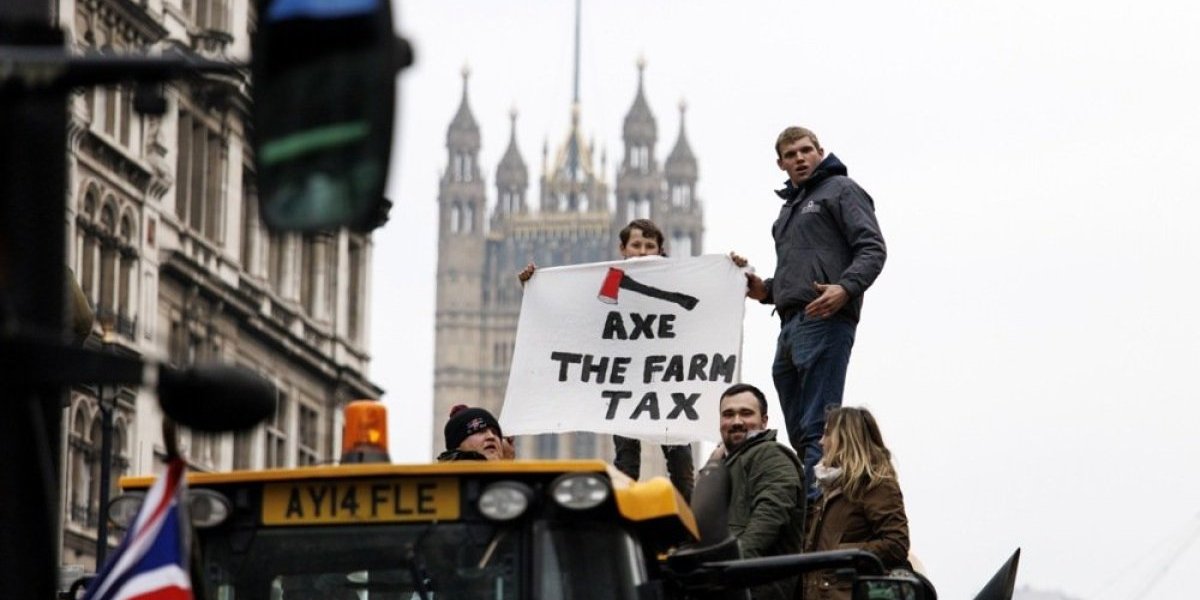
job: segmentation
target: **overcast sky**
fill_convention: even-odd
[[[944,599],[971,598],[1014,548],[1024,549],[1018,583],[1087,598],[1186,598],[1200,569],[1200,409],[1194,379],[1200,365],[1200,287],[1197,283],[1200,113],[1200,5],[1190,2],[912,0],[908,2],[584,1],[581,97],[583,127],[609,155],[610,174],[622,155],[621,123],[635,95],[638,55],[646,56],[646,95],[658,121],[657,158],[664,159],[679,132],[678,101],[687,98],[687,134],[698,158],[708,252],[740,251],[766,274],[776,263],[768,229],[779,207],[772,191],[785,177],[774,165],[773,139],[788,124],[808,125],[873,197],[889,249],[888,264],[866,298],[844,402],[872,408],[897,459],[914,545]],[[424,0],[399,5],[399,29],[414,43],[418,62],[401,77],[400,135],[389,192],[398,203],[375,241],[371,326],[372,378],[387,389],[394,460],[426,461],[430,449],[438,175],[446,165],[445,134],[462,92],[461,67],[470,64],[470,105],[482,128],[482,157],[492,202],[495,168],[509,137],[508,110],[518,108],[517,139],[535,182],[545,138],[554,152],[569,126],[574,2]],[[747,306],[743,378],[768,390],[777,323],[766,307]]]

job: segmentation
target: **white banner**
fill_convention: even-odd
[[[740,379],[742,330],[746,283],[742,270],[723,254],[681,259],[643,258],[611,262],[539,269],[525,286],[512,365],[500,420],[506,434],[535,434],[580,431],[618,434],[657,443],[678,443],[702,440],[719,441],[719,398],[722,391]]]

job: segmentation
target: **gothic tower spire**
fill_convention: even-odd
[[[656,121],[646,101],[644,89],[644,74],[647,62],[644,57],[640,57],[637,62],[638,76],[638,85],[634,101],[624,120],[624,139],[626,147],[626,154],[625,165],[640,170],[649,170],[653,162],[653,152],[657,139],[657,128]]]
[[[571,122],[568,134],[557,152],[551,169],[543,174],[540,209],[545,212],[608,212],[607,188],[597,175],[593,159],[592,146],[585,141],[581,128],[580,73],[581,2],[576,0],[574,76],[573,99],[571,105]]]
[[[497,168],[496,176],[497,196],[494,218],[501,219],[514,214],[522,214],[526,212],[525,195],[528,185],[528,170],[518,147],[516,137],[516,127],[517,111],[514,106],[510,111],[510,137],[508,146]]]
[[[663,223],[664,233],[667,237],[667,244],[674,256],[700,255],[703,250],[703,212],[701,204],[695,195],[698,176],[697,162],[687,138],[685,120],[687,105],[682,99],[679,104],[679,133],[674,146],[664,163],[664,174],[667,186],[667,200],[664,204]]]
[[[637,61],[638,83],[634,101],[624,119],[623,135],[625,150],[625,155],[617,169],[616,190],[616,210],[614,214],[613,227],[614,233],[630,221],[639,218],[647,218],[659,221],[663,181],[655,157],[655,147],[657,139],[657,124],[645,96],[645,77],[646,59],[640,56]]]
[[[579,125],[581,108],[580,103],[580,65],[581,45],[580,41],[581,33],[581,0],[576,0],[573,75],[573,94],[571,108],[571,133],[568,139],[567,169],[572,182],[579,182],[580,154],[582,147],[579,132]]]
[[[480,148],[480,130],[469,106],[468,89],[470,70],[468,66],[464,65],[461,71],[462,81],[462,92],[460,104],[447,132],[447,147],[453,157],[455,153],[477,155]]]
[[[685,120],[687,106],[686,101],[681,99],[679,105],[679,132],[676,142],[665,163],[664,170],[669,184],[676,182],[694,185],[697,175],[697,167],[695,158],[686,135]]]
[[[576,0],[575,20],[574,55],[573,103],[578,104],[580,100],[580,65],[581,45],[580,41],[581,33],[581,0]]]

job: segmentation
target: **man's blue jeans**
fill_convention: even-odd
[[[772,371],[790,442],[803,463],[810,497],[814,495],[812,484],[813,468],[821,458],[820,440],[823,434],[826,413],[830,408],[841,405],[848,364],[855,337],[856,323],[837,316],[826,319],[811,318],[801,312],[792,316],[782,324]]]

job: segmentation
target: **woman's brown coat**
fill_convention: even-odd
[[[902,495],[897,480],[890,478],[881,480],[865,493],[861,501],[853,502],[838,489],[827,492],[815,505],[815,509],[809,520],[810,526],[806,536],[804,548],[806,552],[846,549],[860,549],[872,552],[880,559],[886,570],[906,566],[910,542],[907,520]],[[804,577],[804,600],[848,600],[851,596],[850,581],[838,582],[833,571],[818,571]]]

